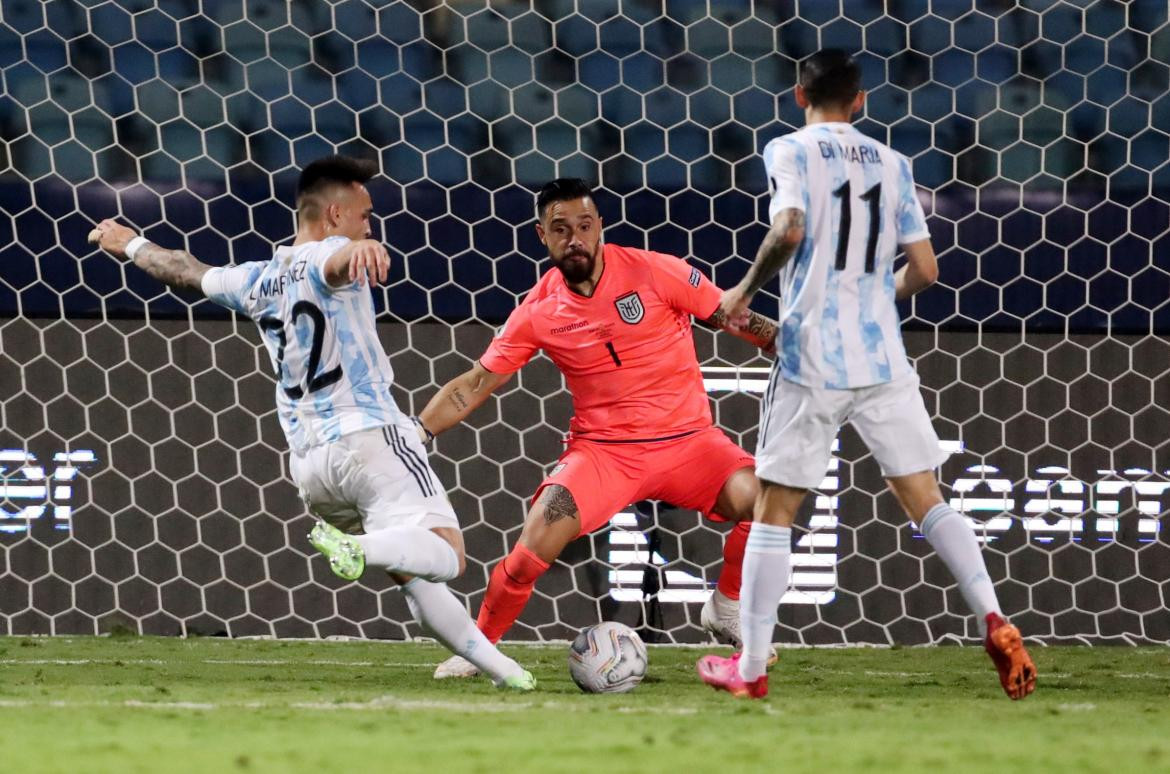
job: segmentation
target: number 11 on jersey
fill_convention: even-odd
[[[869,214],[869,222],[864,271],[872,274],[875,270],[875,258],[877,243],[881,228],[880,211],[881,183],[878,183],[857,198],[868,204]],[[852,223],[851,184],[847,179],[842,185],[833,191],[833,195],[842,198],[836,257],[834,268],[842,272],[847,266],[848,246]]]

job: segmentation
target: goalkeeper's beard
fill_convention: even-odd
[[[591,255],[582,251],[574,251],[565,254],[558,263],[557,266],[566,281],[570,283],[579,283],[590,279],[596,264],[596,253]],[[577,258],[584,258],[584,260],[577,260]]]

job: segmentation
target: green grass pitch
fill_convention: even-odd
[[[1105,772],[1170,770],[1170,727],[1165,716],[1170,692],[1170,651],[1164,648],[1084,647],[1032,648],[1041,675],[1037,693],[1019,704],[1006,700],[980,648],[787,649],[771,673],[771,695],[760,703],[735,700],[698,683],[692,666],[702,649],[651,647],[649,676],[634,693],[615,696],[582,695],[568,677],[564,646],[503,648],[535,672],[541,690],[528,695],[500,694],[486,680],[434,682],[430,670],[445,653],[435,645],[368,642],[246,641],[117,637],[109,638],[0,638],[0,709],[3,719],[3,772],[507,772],[867,771]]]

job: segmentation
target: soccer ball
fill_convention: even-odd
[[[592,693],[623,693],[633,690],[641,681],[645,675],[648,663],[647,652],[644,644],[636,632],[624,624],[613,622],[603,622],[582,630],[571,644],[568,656],[569,671],[574,681],[582,691]]]

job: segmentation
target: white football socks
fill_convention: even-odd
[[[740,610],[743,651],[739,661],[740,676],[750,683],[765,674],[768,661],[771,656],[771,646],[777,618],[777,608],[789,582],[791,528],[754,521],[747,540],[743,565],[743,580],[741,590]]]
[[[478,629],[463,606],[444,583],[435,583],[416,577],[402,587],[415,620],[427,631],[452,652],[468,660],[498,684],[507,677],[520,674],[524,671],[516,662],[502,654]]]
[[[366,534],[354,536],[364,551],[367,565],[436,582],[443,582],[457,578],[459,563],[457,554],[449,543],[430,530],[422,527],[409,526],[389,528]]]
[[[928,512],[919,527],[921,532],[947,566],[957,582],[959,589],[971,612],[975,614],[981,637],[986,636],[986,615],[991,612],[1000,613],[1000,608],[974,533],[963,517],[946,503],[939,503]]]

